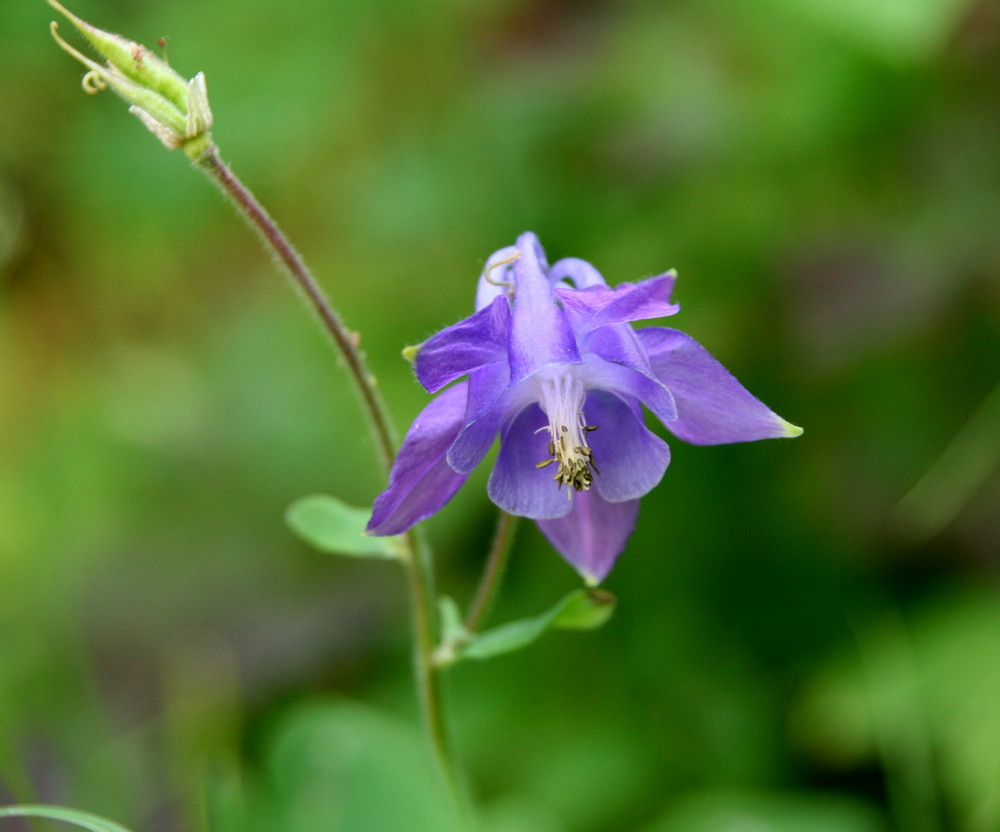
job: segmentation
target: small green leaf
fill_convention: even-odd
[[[457,832],[470,828],[459,821],[443,781],[436,772],[428,744],[411,723],[363,704],[322,697],[310,697],[285,708],[262,738],[260,771],[245,782],[243,806],[217,827],[238,832],[313,832],[397,832]]]
[[[437,667],[447,667],[455,663],[459,658],[458,654],[461,649],[470,639],[472,635],[464,625],[460,609],[457,603],[450,596],[441,596],[438,601],[440,619],[441,643],[435,651],[433,660]]]
[[[475,636],[457,651],[459,658],[484,660],[520,649],[537,640],[549,626],[551,620],[546,614],[538,617],[521,619],[493,628]]]
[[[448,643],[453,643],[467,640],[470,634],[463,624],[461,612],[455,600],[448,596],[441,596],[438,603],[441,621],[442,641]]]
[[[323,495],[309,495],[296,500],[286,512],[286,521],[297,535],[321,551],[356,557],[400,558],[403,553],[396,536],[385,537],[367,536],[364,532],[371,513],[370,509],[351,506],[334,497]]]
[[[572,593],[563,600],[561,608],[552,624],[553,628],[570,629],[595,629],[606,623],[613,613],[617,602],[616,597],[607,591],[598,589],[587,589]]]
[[[55,806],[33,805],[16,805],[14,806],[0,807],[0,818],[7,817],[35,817],[44,818],[71,823],[93,832],[131,832],[127,828],[113,822],[89,813],[69,808]]]
[[[516,620],[472,636],[465,644],[458,646],[455,652],[457,658],[482,660],[518,650],[534,642],[547,630],[552,628],[569,629],[590,629],[598,627],[605,623],[613,612],[616,601],[613,595],[603,590],[581,589],[569,594],[549,610],[538,616]]]

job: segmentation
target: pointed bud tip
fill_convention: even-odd
[[[59,36],[57,22],[51,23],[51,32],[58,45],[89,70],[84,77],[84,89],[90,93],[109,87],[130,105],[130,110],[169,149],[183,148],[191,160],[198,160],[212,144],[209,131],[214,120],[208,100],[204,74],[200,72],[188,81],[168,65],[165,58],[158,57],[143,45],[95,27],[71,13],[57,0],[48,0],[51,7],[67,18],[106,63],[102,65],[83,54]]]
[[[48,0],[50,6],[64,16],[83,36],[89,44],[108,63],[98,71],[122,82],[130,82],[163,98],[184,115],[188,111],[189,82],[145,46],[122,36],[96,27],[73,14],[56,0]],[[63,48],[79,60],[89,66],[91,62],[56,36]],[[156,107],[143,106],[141,102],[133,101],[126,92],[123,96],[132,103],[137,103],[157,118]],[[116,89],[122,95],[122,89]]]
[[[72,13],[56,0],[47,0],[50,6],[61,14],[73,23],[79,27],[86,26],[88,25],[86,23]]]

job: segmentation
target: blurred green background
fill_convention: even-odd
[[[551,258],[585,257],[613,284],[678,268],[676,325],[700,340],[764,401],[807,432],[798,440],[702,449],[672,441],[673,462],[661,486],[644,500],[638,532],[605,585],[621,599],[614,619],[599,633],[554,633],[524,652],[450,672],[455,733],[481,801],[486,832],[983,832],[1000,829],[1000,281],[1000,95],[1000,5],[994,0],[579,0],[283,0],[282,4],[216,0],[78,0],[74,12],[148,44],[166,35],[170,60],[185,75],[206,72],[221,151],[292,236],[362,341],[402,430],[426,400],[399,351],[468,314],[482,261],[525,229],[537,231]],[[344,374],[302,305],[230,209],[179,153],[167,153],[109,93],[90,100],[79,88],[80,68],[52,44],[42,0],[0,4],[0,709],[0,800],[73,804],[145,830],[446,830],[434,797],[410,688],[405,587],[393,564],[329,559],[293,539],[281,517],[302,494],[325,491],[364,506],[384,483]],[[464,600],[474,585],[493,519],[481,472],[428,527],[438,551],[441,589]],[[578,584],[531,523],[522,526],[495,621],[536,613]]]

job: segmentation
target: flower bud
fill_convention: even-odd
[[[130,111],[170,149],[183,147],[190,158],[196,158],[211,142],[208,132],[212,124],[212,115],[208,102],[204,75],[200,72],[189,82],[145,46],[115,34],[100,30],[72,14],[56,0],[48,0],[51,6],[64,15],[107,62],[103,66],[83,55],[60,37],[57,22],[50,24],[53,37],[62,48],[88,68],[83,80],[83,88],[90,94],[109,87],[130,104]]]

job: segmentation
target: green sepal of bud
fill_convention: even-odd
[[[116,34],[99,29],[74,15],[55,0],[47,0],[51,6],[65,16],[90,43],[98,53],[108,60],[109,65],[131,80],[162,95],[180,109],[186,108],[188,81],[145,46]]]
[[[48,0],[49,4],[65,16],[107,62],[102,65],[82,54],[59,36],[57,23],[51,23],[52,34],[60,47],[89,69],[83,80],[84,89],[90,94],[109,87],[130,104],[130,110],[169,149],[183,148],[193,160],[211,144],[208,132],[212,124],[212,115],[208,101],[204,76],[200,72],[189,82],[143,45],[92,26],[65,9],[57,0]]]

